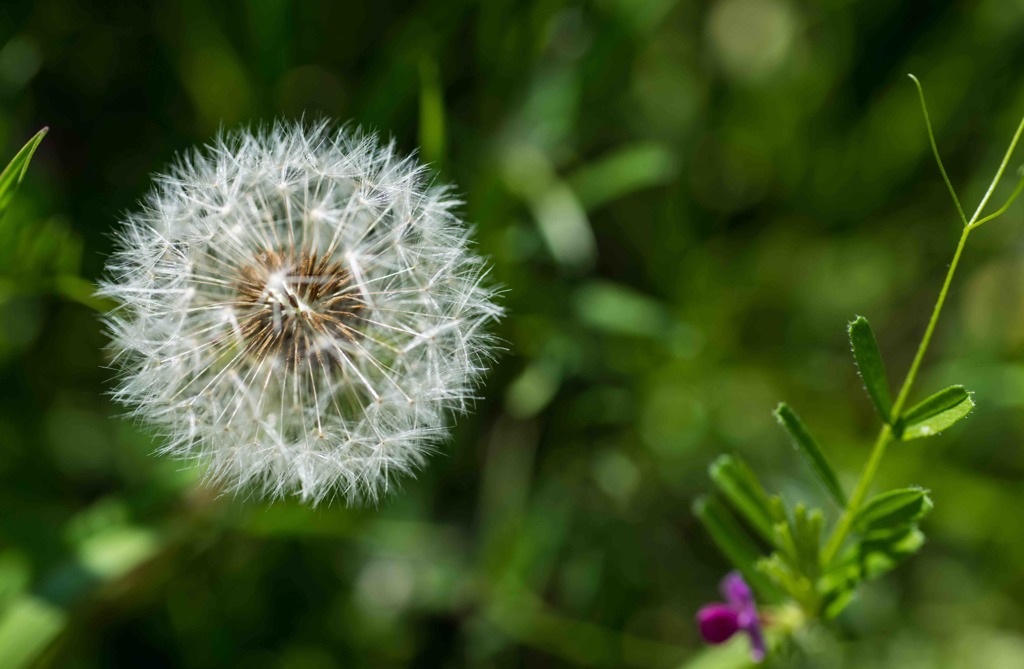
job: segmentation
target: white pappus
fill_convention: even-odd
[[[255,491],[272,497],[296,495],[313,504],[338,495],[350,502],[377,498],[397,475],[413,472],[447,433],[448,412],[465,410],[494,345],[484,326],[501,315],[494,289],[485,282],[487,264],[471,249],[468,227],[451,212],[456,203],[446,188],[428,185],[423,167],[371,135],[331,125],[278,122],[264,129],[221,134],[211,146],[185,154],[155,184],[140,210],[124,220],[99,293],[119,302],[105,318],[120,379],[114,397],[159,430],[164,441],[161,452],[204,463],[208,478],[230,489]]]

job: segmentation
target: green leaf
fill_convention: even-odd
[[[769,498],[769,507],[774,523],[784,522],[788,520],[787,508],[781,496],[776,493]]]
[[[853,582],[852,585],[847,585],[847,587],[837,588],[828,593],[824,598],[823,615],[828,620],[833,620],[855,599],[857,582]]]
[[[955,385],[947,388],[931,396],[901,414],[901,422],[908,424],[917,422],[954,407],[970,397],[970,393],[962,385]]]
[[[897,432],[902,440],[908,440],[936,435],[958,422],[969,414],[975,406],[970,393],[961,386],[952,386],[933,395],[910,409],[901,416],[897,428]]]
[[[799,571],[799,555],[797,545],[788,522],[780,522],[775,524],[774,528],[775,534],[774,539],[774,543],[778,548],[772,557],[778,557],[791,567],[795,571]]]
[[[931,511],[932,504],[926,490],[916,487],[886,492],[870,500],[854,518],[854,526],[862,536],[858,541],[854,542],[817,582],[825,617],[834,619],[853,599],[861,581],[877,578],[890,571],[922,547],[925,540],[916,523]]]
[[[799,504],[794,508],[793,529],[793,536],[804,573],[815,577],[820,569],[820,557],[821,535],[824,524],[824,513],[819,509],[806,510],[803,504]]]
[[[918,487],[893,490],[874,497],[864,506],[854,519],[854,526],[862,535],[881,531],[903,529],[919,521],[932,510],[933,504],[926,489]]]
[[[924,535],[916,525],[911,524],[896,530],[882,530],[872,533],[850,546],[843,556],[821,580],[819,584],[827,601],[839,600],[843,599],[842,591],[855,589],[858,583],[865,580],[875,579],[890,571],[919,550],[925,543]]]
[[[640,190],[671,182],[678,170],[678,160],[676,154],[667,144],[637,142],[612,151],[579,168],[568,177],[569,184],[576,192],[581,202],[588,211]]]
[[[774,537],[773,528],[774,519],[772,513],[770,499],[753,472],[740,458],[729,455],[722,455],[709,467],[709,475],[725,497],[758,534],[771,543]]]
[[[725,506],[712,497],[701,497],[696,500],[693,507],[694,513],[707,530],[712,539],[725,556],[738,568],[745,578],[760,594],[769,599],[777,599],[779,593],[756,567],[757,562],[760,558],[760,551]]]
[[[816,579],[820,571],[820,556],[821,534],[824,524],[824,514],[818,509],[808,510],[803,504],[799,504],[794,508],[792,522],[778,522],[775,526],[775,543],[778,549],[776,554],[796,572],[805,575],[809,578]]]
[[[748,641],[737,634],[730,640],[719,645],[711,646],[706,646],[687,658],[682,664],[678,665],[676,669],[756,669],[761,665],[751,659]]]
[[[876,339],[868,322],[864,317],[858,316],[849,324],[848,332],[856,363],[866,390],[882,420],[887,423],[891,421],[891,412],[892,402],[889,383],[884,365]]]
[[[824,616],[828,619],[833,619],[853,601],[856,596],[858,587],[861,582],[861,568],[854,559],[846,559],[819,579],[818,588],[821,593]]]
[[[890,571],[919,550],[925,543],[924,534],[915,526],[911,526],[902,531],[886,533],[866,539],[856,546],[857,557],[861,570],[862,578],[867,579],[875,579]]]
[[[798,417],[787,404],[780,404],[776,410],[775,415],[779,422],[789,433],[793,440],[795,446],[803,458],[810,466],[826,490],[841,508],[846,506],[846,497],[832,468],[824,454]]]
[[[757,568],[794,599],[806,610],[819,610],[821,600],[816,584],[821,571],[820,551],[822,530],[824,526],[824,515],[820,509],[808,510],[804,504],[797,504],[792,513],[792,522],[785,518],[774,525],[776,550],[770,557],[760,559],[757,563]]]
[[[793,568],[785,558],[778,553],[774,553],[770,556],[760,559],[757,563],[758,570],[783,590],[792,598],[796,600],[809,609],[814,609],[817,598],[814,583],[801,572]]]
[[[2,652],[0,659],[0,667],[11,668],[31,666],[54,642],[67,625],[68,615],[64,610],[43,599],[32,596],[24,596],[12,602],[0,613],[0,648]]]
[[[34,135],[16,155],[0,175],[0,220],[4,216],[12,201],[15,193],[23,178],[33,155],[40,142],[47,133],[49,128],[44,128]]]

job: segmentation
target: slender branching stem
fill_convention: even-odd
[[[991,220],[992,217],[978,221],[981,214],[988,202],[991,196],[1001,180],[1007,166],[1024,131],[1024,118],[1022,118],[1000,165],[996,175],[967,226],[965,226],[970,228],[977,227],[985,220]],[[1009,202],[1011,202],[1017,195],[1013,195]]]
[[[967,226],[968,222],[958,197],[945,169],[939,153],[937,144],[931,127],[930,118],[925,100],[923,88],[917,77],[910,73],[909,76],[916,86],[925,121],[929,142],[935,159],[942,177],[955,205],[956,209],[963,224]]]
[[[1003,176],[1018,143],[1024,133],[1024,118],[1020,123],[989,187],[970,220],[966,220],[959,200],[949,180],[939,155],[932,131],[920,83],[911,75],[918,89],[930,142],[940,170],[964,224],[961,235],[927,326],[907,375],[893,404],[889,420],[881,429],[872,449],[870,456],[841,516],[822,552],[822,564],[827,567],[836,557],[851,529],[855,518],[862,506],[888,446],[895,438],[893,426],[898,421],[916,379],[919,369],[927,351],[950,288],[951,283],[970,232],[984,223],[1004,213],[1024,188],[1023,177],[1004,206],[991,215],[981,219],[982,213]]]
[[[868,492],[887,448],[894,436],[891,425],[887,423],[881,428],[868,461],[839,521],[822,554],[823,564],[828,565],[839,551]],[[969,225],[964,227],[953,257],[921,342],[907,375],[893,404],[891,415],[893,423],[898,418],[912,388],[921,364],[926,353],[950,288],[951,283],[970,232],[973,228]]]

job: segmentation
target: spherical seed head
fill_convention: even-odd
[[[447,413],[466,409],[493,344],[483,326],[501,315],[484,280],[486,265],[470,248],[467,228],[451,211],[456,203],[444,188],[426,185],[423,167],[369,135],[332,126],[277,123],[270,128],[224,134],[209,147],[186,154],[156,181],[141,210],[126,217],[100,292],[120,302],[106,319],[121,380],[114,396],[163,433],[162,452],[204,463],[208,477],[232,490],[254,490],[274,497],[294,494],[313,503],[338,495],[352,501],[380,496],[395,475],[413,472],[446,434]]]

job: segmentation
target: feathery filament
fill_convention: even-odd
[[[500,317],[493,289],[485,285],[486,265],[471,250],[466,226],[450,211],[456,203],[444,188],[425,186],[423,168],[367,135],[322,125],[277,124],[266,130],[223,135],[209,148],[189,153],[157,181],[142,210],[127,217],[100,291],[121,303],[106,318],[121,379],[114,397],[162,431],[165,453],[206,463],[209,478],[236,490],[254,487],[272,497],[294,494],[314,503],[337,494],[353,500],[378,497],[395,475],[413,471],[446,433],[447,412],[465,410],[493,344],[483,325]]]

